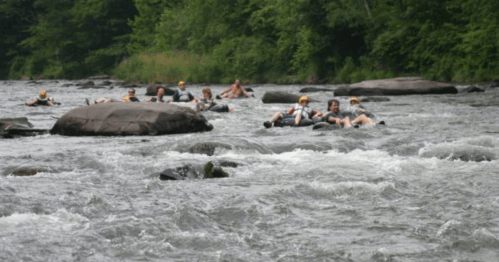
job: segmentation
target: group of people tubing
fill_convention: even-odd
[[[277,111],[271,118],[270,121],[266,121],[263,125],[267,128],[269,128],[279,120],[294,119],[293,126],[300,126],[302,121],[315,119],[318,121],[324,121],[331,124],[335,124],[345,128],[357,127],[361,124],[366,125],[373,125],[377,123],[371,118],[367,116],[370,115],[362,105],[360,105],[360,100],[355,97],[350,98],[350,106],[348,111],[340,111],[340,102],[336,98],[328,101],[327,111],[324,113],[311,109],[308,105],[311,100],[306,96],[300,96],[298,103],[284,112]],[[382,120],[380,123],[385,124]]]
[[[347,128],[356,127],[360,124],[369,125],[377,124],[374,120],[368,116],[366,109],[361,105],[359,99],[355,97],[350,98],[350,106],[348,111],[344,112],[340,110],[340,102],[336,99],[328,100],[327,112],[323,113],[311,109],[309,106],[310,99],[306,96],[301,96],[297,104],[285,111],[281,112],[279,111],[274,114],[269,121],[264,122],[264,127],[269,128],[279,120],[294,119],[294,126],[300,126],[301,121],[310,120],[321,120],[331,124],[335,124]],[[225,112],[234,111],[234,108],[230,108],[226,105],[218,104],[217,100],[212,98],[212,93],[210,88],[206,87],[202,89],[203,98],[199,99],[194,97],[187,89],[184,81],[180,81],[177,89],[169,100],[164,100],[165,88],[158,88],[155,96],[146,100],[146,102],[185,102],[196,103],[196,111],[210,111]],[[226,89],[216,97],[220,99],[225,98],[229,99],[234,98],[255,97],[250,94],[240,85],[240,81],[236,80],[230,87]],[[55,103],[53,98],[48,98],[46,90],[41,90],[38,97],[27,101],[25,105],[32,106],[40,105],[53,106]],[[135,95],[135,90],[130,88],[127,96],[122,98],[122,102],[140,102]],[[86,105],[110,102],[117,102],[117,100],[110,98],[99,98],[92,102],[86,99]]]

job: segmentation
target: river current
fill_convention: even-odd
[[[252,86],[256,98],[220,101],[237,109],[230,113],[202,113],[214,127],[212,132],[157,136],[108,137],[70,137],[47,135],[0,140],[0,261],[499,261],[499,89],[491,89],[486,92],[450,95],[389,96],[390,101],[363,103],[366,108],[387,124],[346,130],[315,131],[310,127],[265,129],[263,124],[274,112],[288,109],[291,104],[263,104],[261,98],[266,91],[283,91],[297,94],[303,86],[260,85]],[[81,89],[63,86],[74,81],[0,81],[0,118],[25,117],[37,128],[50,129],[59,117],[73,108],[84,106],[84,98],[94,100],[100,97],[122,98],[127,92],[126,88]],[[204,163],[212,160],[236,162],[237,167],[224,167],[231,177],[220,179],[160,181],[157,173],[167,168]],[[23,102],[36,96],[41,88],[62,105],[53,107],[26,107]],[[202,142],[216,142],[228,145],[216,149],[213,156],[189,153],[189,148]],[[312,108],[324,112],[334,92],[309,93]],[[10,174],[17,167],[41,167],[47,170],[34,176],[17,177]],[[187,85],[188,89],[197,97],[201,96],[202,85]],[[145,87],[137,87],[138,99],[145,100]],[[217,94],[227,86],[212,85],[213,94]],[[347,97],[339,97],[343,110],[348,104]]]

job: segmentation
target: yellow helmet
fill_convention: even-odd
[[[181,85],[185,85],[185,82],[184,81],[180,81],[178,85],[180,86]]]
[[[310,101],[310,100],[307,96],[303,96],[299,98],[299,103],[301,103],[303,101]]]
[[[358,104],[360,101],[357,97],[353,97],[349,99],[351,100],[349,101],[356,101]]]
[[[47,92],[44,90],[40,90],[39,95],[40,98],[42,99],[46,99],[47,95]]]

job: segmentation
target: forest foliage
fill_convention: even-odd
[[[303,83],[308,82],[346,83],[369,79],[409,75],[416,75],[435,80],[461,82],[491,81],[499,76],[499,19],[496,13],[499,8],[499,1],[495,0],[232,0],[3,0],[0,4],[0,22],[3,26],[0,35],[0,78],[81,78],[96,74],[113,74],[118,78],[148,82],[175,82],[181,79],[193,82],[230,83],[237,77],[245,82]]]

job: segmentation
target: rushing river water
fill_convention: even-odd
[[[274,112],[288,109],[290,104],[263,104],[261,98],[266,91],[286,91],[297,93],[303,86],[252,85],[256,98],[225,101],[237,111],[229,113],[203,113],[215,129],[211,132],[175,135],[136,137],[70,137],[47,135],[0,140],[0,261],[499,261],[499,89],[471,94],[394,96],[387,102],[363,103],[387,125],[325,132],[313,131],[311,127],[264,129],[263,124]],[[84,98],[112,97],[121,98],[127,94],[125,88],[83,89],[62,86],[71,81],[1,81],[0,118],[25,117],[38,128],[50,129],[59,117],[73,108],[84,106]],[[224,167],[231,177],[222,179],[160,181],[156,172],[184,165],[204,163],[211,160],[238,162],[238,167]],[[37,95],[42,88],[63,105],[53,107],[26,107],[23,102]],[[189,148],[201,142],[218,142],[230,146],[218,148],[213,156],[189,153]],[[326,111],[326,100],[333,98],[333,92],[309,93],[314,110]],[[11,176],[12,170],[19,167],[43,167],[48,171],[27,177]],[[201,96],[201,86],[186,86],[196,96]],[[139,99],[145,99],[145,87],[136,88]],[[227,86],[211,86],[214,95]],[[340,97],[341,107],[347,106],[347,97]]]

